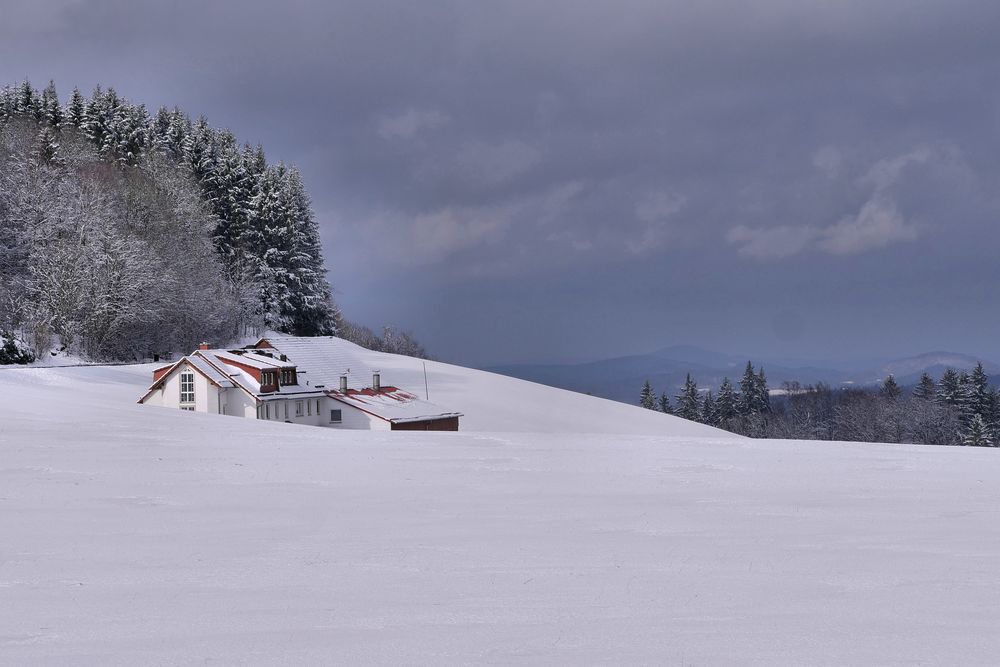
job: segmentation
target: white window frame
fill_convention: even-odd
[[[295,403],[296,408],[295,413],[295,417],[303,417],[303,401],[300,400]]]
[[[330,409],[330,423],[338,424],[343,423],[343,413],[342,409]],[[339,417],[339,419],[335,419],[334,416],[335,412]]]
[[[189,409],[194,409],[193,407],[196,401],[194,372],[190,370],[183,370],[179,376],[179,402],[181,406],[193,406]]]

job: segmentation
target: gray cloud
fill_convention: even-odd
[[[135,3],[130,0],[7,1],[0,24],[0,73],[6,81],[55,79],[62,89],[107,84],[151,106],[179,104],[302,168],[322,226],[331,279],[348,314],[375,325],[388,320],[413,328],[437,353],[468,362],[624,353],[677,342],[698,342],[750,353],[828,354],[901,350],[899,330],[910,326],[910,349],[953,347],[993,354],[992,313],[974,329],[927,324],[927,309],[942,302],[956,318],[978,312],[1000,270],[985,252],[998,244],[999,100],[992,85],[1000,49],[992,30],[1000,21],[1000,5],[981,0],[932,3],[847,1],[835,3],[629,0],[620,3],[528,2],[501,3],[316,1]],[[780,312],[797,312],[810,336],[779,339],[772,322]]]

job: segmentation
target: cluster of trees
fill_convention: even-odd
[[[340,325],[338,336],[371,350],[426,359],[430,358],[423,345],[416,340],[411,333],[392,326],[383,326],[381,336],[368,327],[345,320]]]
[[[710,390],[701,395],[690,375],[672,407],[666,394],[656,398],[647,380],[641,392],[640,405],[752,437],[975,446],[1000,446],[1000,391],[991,385],[981,363],[971,373],[948,368],[937,381],[925,372],[917,385],[908,390],[903,388],[890,375],[879,388],[834,389],[822,383],[803,387],[797,383],[784,383],[782,392],[771,398],[763,371],[755,373],[749,362],[737,394],[726,378],[715,394]]]
[[[688,374],[679,394],[675,396],[675,403],[671,404],[670,396],[665,392],[657,395],[647,379],[640,393],[640,405],[645,408],[661,411],[673,415],[755,437],[765,437],[768,418],[772,412],[769,389],[763,367],[758,371],[748,362],[737,391],[729,379],[725,378],[715,393],[710,389],[703,393],[699,389],[696,381]]]
[[[61,104],[53,83],[41,91],[28,82],[0,90],[0,332],[20,331],[37,349],[46,348],[54,335],[74,351],[99,359],[138,359],[158,351],[189,349],[200,340],[227,341],[268,328],[300,335],[336,334],[341,321],[326,279],[318,231],[301,178],[294,168],[267,163],[261,146],[240,145],[230,131],[213,129],[203,117],[194,121],[181,110],[161,108],[155,115],[119,96],[113,89],[96,89],[88,99],[75,89],[67,105]]]

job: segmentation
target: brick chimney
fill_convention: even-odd
[[[209,344],[206,342],[201,342],[198,349],[201,350],[209,350],[210,348]]]

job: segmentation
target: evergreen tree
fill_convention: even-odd
[[[640,398],[639,405],[644,408],[654,410],[657,408],[657,403],[655,395],[649,381],[646,380],[640,394]]]
[[[728,377],[726,377],[720,385],[718,394],[716,398],[715,415],[718,424],[724,425],[731,420],[737,415],[738,406],[737,399],[734,389]]]
[[[699,421],[701,414],[701,405],[698,394],[697,383],[692,379],[690,374],[687,374],[685,382],[680,393],[676,398],[677,399],[675,414],[679,417],[693,421]]]
[[[42,111],[44,115],[44,122],[53,128],[57,129],[61,127],[63,123],[63,112],[59,102],[58,96],[54,82],[50,81],[48,86],[43,90],[41,102]]]
[[[981,415],[975,414],[971,419],[968,426],[962,436],[962,444],[969,446],[992,446],[993,444],[990,438],[989,431],[986,424]]]
[[[672,410],[670,402],[670,398],[666,392],[662,392],[659,398],[659,402],[658,402],[660,411],[661,411],[667,414],[672,414]]]
[[[953,407],[958,405],[961,400],[960,396],[961,390],[961,379],[959,373],[951,368],[947,368],[939,381],[936,393],[936,397],[939,402]]]
[[[35,112],[38,107],[36,103],[36,94],[35,90],[29,81],[25,80],[19,88],[16,100],[16,111],[19,115],[28,116],[34,116]]]
[[[38,139],[38,155],[41,162],[48,165],[55,165],[61,163],[61,159],[59,155],[59,145],[57,137],[52,128],[46,126],[39,132]]]
[[[748,361],[745,371],[740,381],[740,392],[737,411],[740,416],[748,416],[759,412],[759,402],[757,398],[757,377],[751,362]]]
[[[701,422],[707,425],[716,426],[718,423],[718,419],[715,407],[715,400],[710,388],[705,394],[702,403],[700,419]]]
[[[992,395],[988,377],[980,361],[969,377],[969,412],[974,415],[979,415],[986,419],[991,415]]]
[[[763,414],[770,414],[771,410],[769,389],[763,367],[761,367],[756,377],[755,386],[757,405],[758,403],[758,413]]]
[[[918,384],[913,391],[913,397],[926,401],[931,401],[935,399],[937,391],[934,381],[927,372],[922,373]]]
[[[81,128],[86,120],[86,103],[84,98],[79,89],[74,87],[73,92],[65,113],[65,119],[67,124],[72,127]]]
[[[894,401],[900,396],[901,390],[891,373],[885,380],[881,389],[881,395],[890,400]]]

